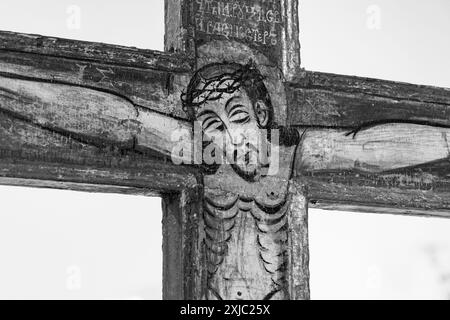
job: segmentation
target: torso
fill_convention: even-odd
[[[209,272],[208,279],[209,290],[207,298],[232,300],[237,299],[285,299],[287,294],[284,277],[287,257],[286,251],[288,214],[288,191],[290,170],[281,172],[277,175],[264,177],[259,181],[253,182],[247,182],[235,174],[230,167],[223,166],[215,175],[205,177],[205,195],[204,216],[206,237],[205,242]],[[282,163],[279,168],[285,168]],[[294,160],[288,157],[290,161]]]

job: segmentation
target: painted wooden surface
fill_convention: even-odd
[[[124,47],[4,32],[0,32],[0,140],[1,176],[10,184],[18,184],[32,178],[32,186],[53,186],[94,190],[93,186],[98,185],[99,190],[110,190],[99,185],[116,186],[115,191],[126,192],[122,187],[153,190],[153,194],[166,190],[179,190],[196,180],[197,170],[175,166],[171,162],[171,153],[174,143],[170,136],[176,129],[187,128],[187,123],[181,119],[164,116],[164,112],[173,115],[176,108],[181,109],[177,80],[183,83],[191,66],[186,60],[170,54]],[[11,178],[19,179],[15,183]]]
[[[450,201],[448,147],[450,91],[446,89],[305,71],[300,69],[297,0],[246,0],[242,2],[166,0],[166,53],[140,49],[0,31],[0,184],[82,190],[90,192],[115,192],[162,196],[164,200],[164,297],[174,299],[309,299],[307,219],[308,201],[313,207],[386,213],[449,217]],[[170,161],[176,142],[169,137],[178,130],[192,131],[192,121],[202,119],[198,112],[188,109],[194,105],[216,115],[225,124],[253,126],[282,132],[283,139],[273,145],[280,153],[278,170],[273,175],[244,169],[228,164],[216,166],[177,166]],[[220,114],[226,98],[240,99],[247,120],[234,122]],[[207,104],[196,104],[192,96],[201,97],[204,90],[209,98],[220,91],[225,99],[210,99]],[[231,126],[217,125],[229,134]],[[265,168],[272,169],[276,164],[272,162]]]
[[[302,189],[297,189],[295,197],[291,194],[294,183],[290,178],[297,145],[276,145],[280,152],[279,167],[273,175],[256,174],[244,173],[241,168],[223,162],[204,176],[205,196],[203,211],[203,223],[199,232],[206,258],[203,262],[207,271],[205,299],[233,300],[252,299],[307,299],[309,295],[308,276],[307,226],[305,219],[307,214],[306,199]],[[266,126],[262,120],[258,122],[259,127],[271,130],[283,129],[286,121],[287,103],[284,93],[284,81],[294,78],[300,67],[298,31],[297,1],[285,0],[269,1],[251,0],[231,2],[223,1],[190,1],[168,0],[166,4],[166,50],[181,52],[195,57],[197,70],[187,90],[185,107],[190,108],[190,96],[199,94],[209,97],[222,90],[223,94],[219,100],[207,99],[198,105],[198,111],[193,111],[193,119],[207,124],[214,118],[217,123],[224,122],[224,135],[233,136],[235,130],[252,127],[249,123],[236,125],[223,111],[226,105],[234,99],[241,101],[241,112],[253,119],[257,117],[250,101],[245,98],[256,87],[256,99],[264,100],[264,111],[270,113],[266,120],[271,124]],[[222,88],[221,83],[235,83],[237,89]],[[209,119],[195,116],[207,111]],[[253,83],[253,88],[246,87],[245,81]],[[294,129],[292,140],[297,134]],[[271,163],[270,168],[274,168],[275,164]],[[210,83],[206,87],[201,83]]]
[[[289,268],[287,273],[289,278],[288,282],[290,287],[289,291],[293,300],[306,300],[310,299],[310,289],[309,278],[310,274],[309,267],[309,250],[308,227],[308,201],[305,181],[301,180],[292,179],[289,188],[290,198],[290,204],[288,220],[289,229],[288,230],[288,250],[290,250],[289,257],[290,260],[288,264]]]
[[[135,138],[139,137],[142,148],[152,154],[150,146],[167,155],[169,148],[166,131],[140,134],[144,122],[147,127],[164,122],[173,124],[166,126],[171,130],[186,118],[179,97],[189,79],[189,59],[178,60],[177,55],[136,49],[2,32],[2,46],[0,50],[0,70],[2,89],[0,108],[4,115],[2,120],[4,131],[2,146],[4,156],[10,153],[9,157],[19,154],[16,147],[25,143],[36,155],[36,148],[30,140],[33,135],[37,142],[53,142],[59,158],[66,157],[64,149],[70,139],[70,160],[74,162],[77,155],[94,162],[96,149],[114,141],[118,150],[129,149],[136,145]],[[288,118],[290,125],[301,128],[306,126],[324,130],[309,131],[308,140],[313,144],[304,148],[318,150],[318,146],[324,146],[322,151],[313,155],[323,160],[321,165],[300,167],[296,166],[298,173],[314,176],[310,190],[312,199],[318,203],[347,199],[345,205],[356,205],[360,192],[351,196],[348,191],[351,186],[356,190],[360,187],[371,188],[373,210],[380,207],[406,210],[426,209],[428,214],[436,210],[446,209],[447,172],[445,142],[450,90],[378,80],[310,72],[304,72],[287,86],[289,109],[282,107],[283,96],[275,97],[279,119]],[[75,96],[82,100],[98,96],[87,104],[95,110],[96,118],[92,118],[86,108],[68,103]],[[354,140],[344,134],[365,124],[372,126],[371,130],[360,132]],[[68,120],[50,109],[59,104],[67,112]],[[356,157],[342,157],[342,164],[334,162],[346,152],[356,152]],[[110,108],[94,101],[102,99],[118,107]],[[209,48],[210,54],[215,55],[222,49],[218,43],[219,49]],[[397,198],[381,197],[376,194],[397,194]],[[38,98],[35,93],[36,87],[47,96]],[[396,163],[394,167],[380,165],[380,161]],[[272,85],[271,92],[280,91],[280,85]],[[392,122],[408,122],[392,128]],[[93,123],[89,126],[81,125],[88,119]],[[409,121],[410,128],[420,128],[411,132],[406,125]],[[102,166],[106,162],[103,156],[99,158]],[[111,163],[118,160],[110,153]],[[170,115],[174,121],[165,118],[164,114]],[[68,132],[60,136],[62,127]],[[101,131],[102,139],[94,138]],[[390,149],[393,153],[392,157],[386,156]],[[377,137],[377,141],[370,142],[371,137]],[[88,146],[93,137],[96,143]],[[301,164],[305,155],[296,161]]]
[[[165,31],[165,49],[170,52],[176,52],[185,53],[192,57],[196,56],[198,65],[198,59],[205,55],[197,51],[200,47],[204,47],[209,43],[226,44],[234,46],[241,44],[245,50],[239,53],[244,56],[248,52],[259,52],[268,60],[268,64],[275,65],[281,70],[286,79],[293,79],[299,71],[300,65],[300,45],[298,39],[299,34],[298,15],[298,0],[290,0],[260,1],[254,0],[232,1],[220,1],[198,0],[194,1],[178,0],[166,0]],[[230,61],[231,57],[226,58]]]
[[[110,93],[127,100],[137,108],[148,109],[175,117],[186,117],[181,107],[180,94],[189,80],[189,75],[192,68],[188,58],[161,52],[86,42],[11,33],[1,31],[0,36],[0,77],[7,79],[18,79],[65,85]]]
[[[109,64],[146,69],[163,70],[171,72],[184,72],[189,71],[192,67],[193,60],[187,57],[153,50],[147,50],[130,47],[83,41],[41,36],[42,35],[23,34],[5,31],[0,31],[0,51],[23,53],[28,53],[53,57],[88,61],[103,64]]]
[[[286,86],[289,103],[288,121],[289,125],[299,127],[347,129],[351,131],[363,127],[376,126],[389,123],[405,123],[426,125],[436,127],[450,128],[450,89],[427,86],[423,86],[382,80],[305,71]]]
[[[199,300],[203,296],[204,282],[205,277],[204,274],[205,270],[202,266],[202,256],[200,238],[198,234],[200,230],[197,225],[202,224],[201,213],[203,198],[203,188],[199,185],[194,185],[176,193],[168,193],[163,195],[162,209],[163,213],[163,299],[168,300],[181,300],[185,299],[194,300]]]
[[[78,150],[82,153],[88,153],[90,145],[99,148],[113,146],[120,151],[131,151],[138,152],[155,151],[163,155],[170,156],[174,144],[171,140],[171,133],[177,129],[181,130],[189,128],[188,124],[135,105],[129,100],[120,96],[94,89],[83,88],[65,84],[50,83],[34,80],[28,80],[0,77],[0,111],[3,115],[2,120],[3,138],[2,147],[12,147],[16,146],[21,148],[34,145],[38,148],[44,149],[47,142],[57,154],[56,148],[61,147],[60,152]],[[69,143],[73,143],[73,148],[69,150],[63,150]]]
[[[448,176],[450,171],[448,138],[450,122],[450,90],[441,88],[354,77],[311,72],[306,72],[287,88],[290,101],[289,122],[303,133],[300,156],[296,160],[296,173],[309,180],[309,195],[316,206],[326,208],[398,213],[403,214],[432,215],[442,216],[449,207],[449,183]]]

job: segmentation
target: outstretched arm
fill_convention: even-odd
[[[16,148],[21,149],[34,146],[38,148],[45,143],[56,147],[73,146],[77,144],[81,149],[92,148],[107,148],[116,150],[119,154],[128,151],[139,153],[153,152],[170,158],[174,143],[171,139],[171,134],[178,129],[189,130],[190,126],[187,122],[164,115],[136,105],[126,98],[113,93],[71,85],[29,80],[0,77],[0,119],[2,123],[2,135],[10,134],[15,140]],[[20,121],[24,127],[23,134],[14,133],[6,128],[10,120]]]
[[[383,124],[375,124],[352,131],[335,129],[306,129],[302,135],[301,150],[297,158],[296,165],[298,169],[311,171],[320,170],[356,170],[376,173],[400,168],[409,167],[447,158],[450,156],[450,148],[449,144],[450,134],[450,129],[441,127],[409,123],[387,123]]]

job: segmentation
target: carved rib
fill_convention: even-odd
[[[234,196],[231,202],[225,205],[221,205],[211,199],[211,197],[205,196],[203,216],[205,225],[205,234],[206,236],[204,240],[207,256],[207,265],[209,276],[210,277],[217,272],[218,268],[223,262],[225,256],[228,252],[228,243],[232,237],[231,233],[235,226],[235,219],[238,213],[238,208],[237,206],[238,198]]]
[[[272,207],[263,206],[255,201],[256,205],[252,211],[258,233],[256,241],[260,252],[259,256],[264,268],[271,276],[272,281],[275,285],[276,289],[273,294],[282,289],[285,282],[285,274],[287,262],[287,253],[286,249],[287,243],[287,213],[288,203],[287,199],[280,204]]]

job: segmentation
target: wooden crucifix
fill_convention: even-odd
[[[307,205],[318,208],[447,217],[450,211],[449,159],[450,91],[446,89],[306,71],[300,67],[297,0],[166,0],[165,52],[6,32],[0,32],[0,184],[80,190],[91,192],[112,192],[162,196],[163,200],[163,252],[164,256],[163,295],[165,299],[309,299]],[[256,131],[268,144],[267,150],[245,138]],[[228,161],[209,161],[213,157]]]

